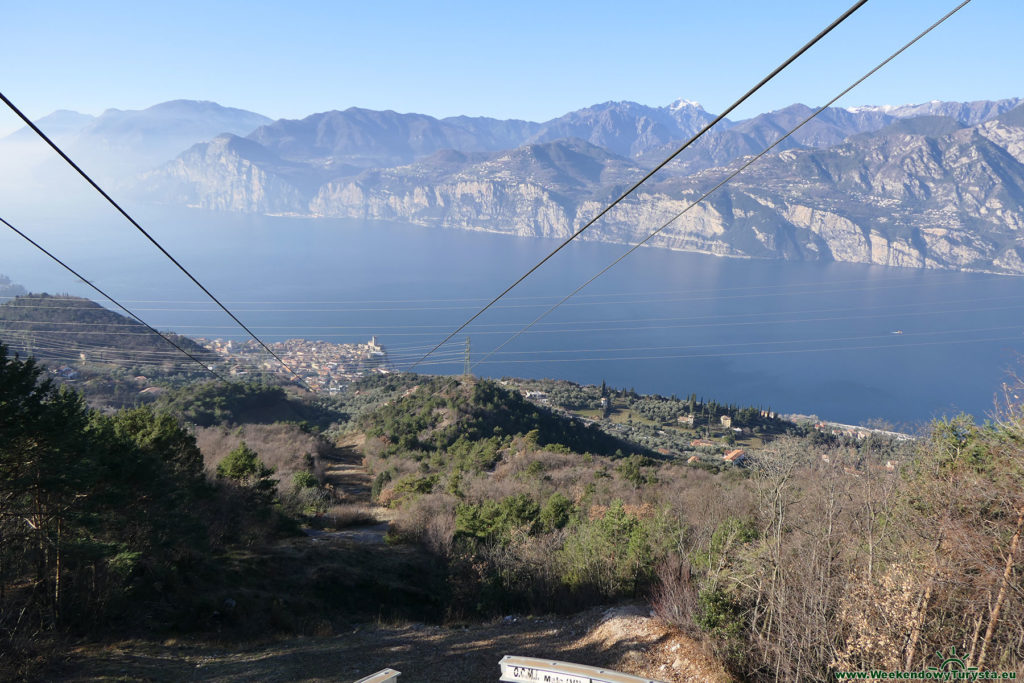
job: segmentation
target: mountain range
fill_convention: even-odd
[[[477,117],[441,117],[352,108],[315,114],[299,120],[277,120],[211,103],[180,100],[137,111],[109,110],[96,118],[62,110],[40,120],[39,125],[119,188],[139,199],[223,211],[397,221],[444,228],[491,231],[523,236],[565,237],[715,117],[696,103],[680,100],[660,108],[628,102],[606,102],[542,123]],[[649,242],[654,246],[740,257],[839,261],[1024,274],[1024,107],[1017,99],[827,109],[701,204],[687,211]],[[760,153],[814,110],[797,104],[741,121],[723,120],[585,234],[584,238],[632,244],[666,223],[752,155]],[[23,129],[0,141],[0,154],[29,143],[29,132]]]

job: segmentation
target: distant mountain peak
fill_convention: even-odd
[[[683,98],[679,98],[671,103],[668,107],[670,111],[676,111],[689,108],[702,110],[704,110],[700,102],[689,100]]]
[[[50,136],[62,136],[76,133],[96,119],[95,117],[72,110],[59,109],[43,117],[36,119],[35,123]],[[26,126],[12,133],[9,137],[14,140],[34,139],[35,133]]]
[[[908,118],[920,116],[943,116],[955,119],[964,125],[975,125],[991,119],[1019,105],[1023,100],[1019,98],[1009,98],[1000,100],[965,101],[961,102],[934,100],[922,103],[895,105],[865,105],[847,108],[846,111],[853,114],[881,114],[897,118]]]
[[[883,105],[860,105],[852,107],[846,107],[845,110],[853,114],[877,112],[888,113],[894,110],[904,107],[913,106],[908,104],[898,105],[885,104]]]

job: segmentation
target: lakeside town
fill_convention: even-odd
[[[347,383],[372,372],[387,373],[390,369],[386,351],[374,335],[367,343],[342,344],[302,339],[293,339],[268,344],[269,348],[315,392],[337,393]],[[242,376],[256,372],[276,374],[291,379],[291,375],[257,343],[252,340],[245,341],[195,338],[196,342],[217,354],[225,364],[228,374],[235,376]]]

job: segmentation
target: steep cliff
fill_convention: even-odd
[[[950,268],[1024,274],[1024,110],[1006,109],[1017,101],[994,103],[938,103],[898,108],[865,108],[827,112],[698,207],[684,211],[691,202],[727,175],[743,157],[760,151],[811,111],[798,105],[716,130],[584,234],[589,239],[633,244],[661,227],[649,245],[739,257],[846,261],[904,267]],[[607,103],[537,127],[484,119],[440,120],[410,115],[371,116],[360,110],[261,128],[248,139],[225,135],[196,146],[146,178],[146,192],[167,201],[220,210],[403,221],[428,226],[499,232],[519,236],[565,237],[646,172],[645,155],[664,147],[666,140],[706,121],[709,115],[689,103],[657,110],[627,103]],[[535,139],[577,133],[587,138],[559,138],[494,152],[493,147],[531,135]],[[404,164],[367,168],[361,164],[371,158],[413,160]],[[401,128],[397,141],[381,131],[381,125]],[[356,124],[369,116],[369,130]]]

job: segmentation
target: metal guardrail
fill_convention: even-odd
[[[389,668],[380,671],[358,680],[354,683],[382,683],[395,680],[402,674],[398,671]]]
[[[501,676],[500,681],[511,683],[664,683],[655,680],[600,668],[545,659],[519,656],[505,656],[500,660]]]

